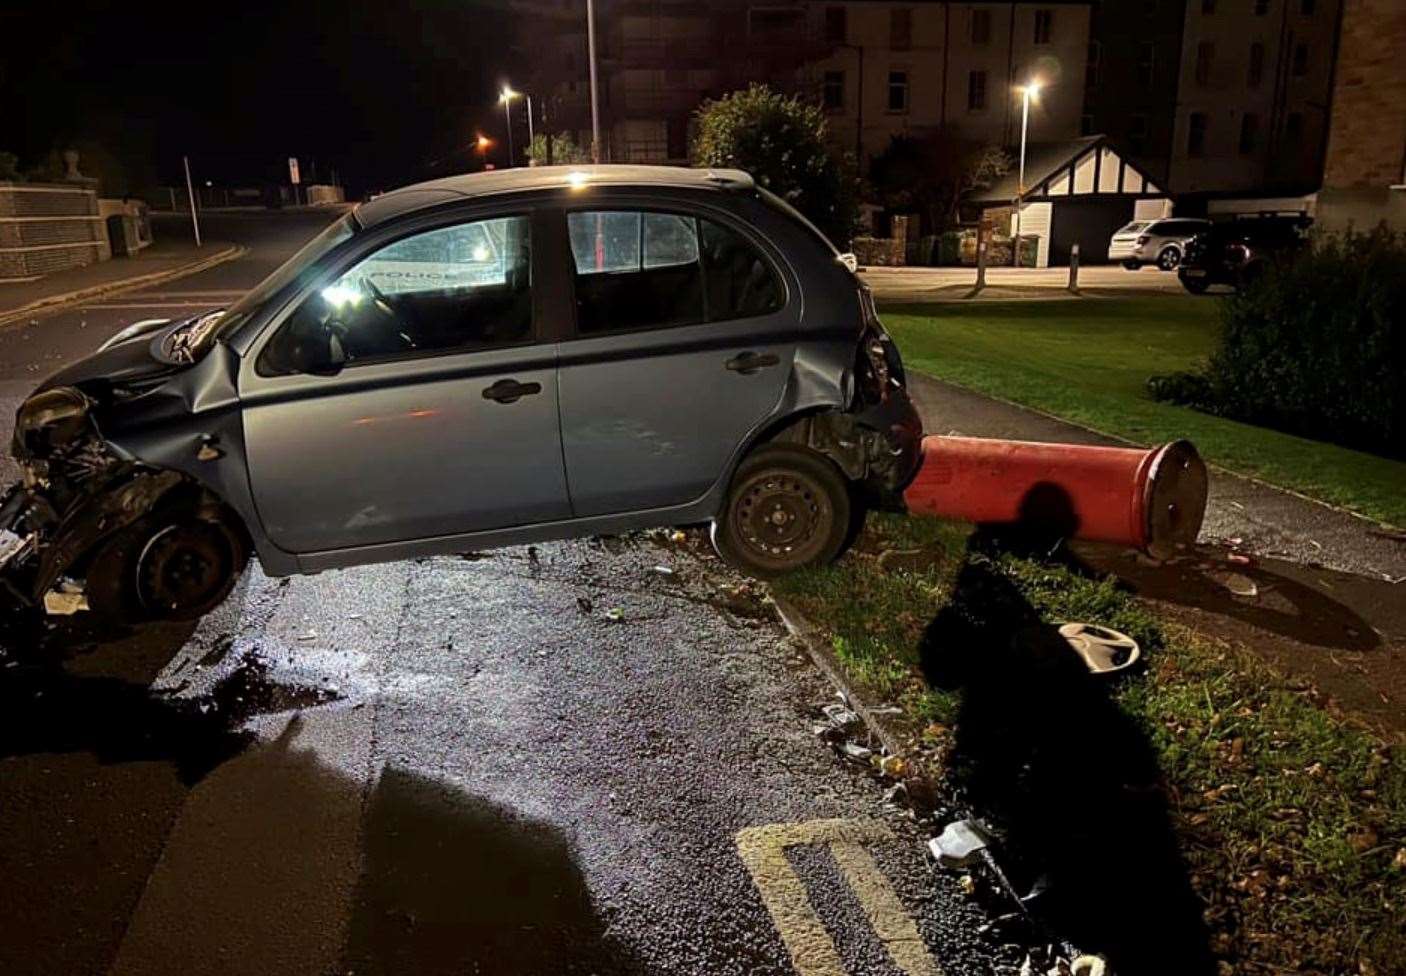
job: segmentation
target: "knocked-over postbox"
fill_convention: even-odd
[[[961,519],[988,526],[1026,525],[1067,537],[1129,545],[1164,558],[1194,543],[1204,518],[1208,487],[1207,468],[1192,444],[1182,440],[1147,450],[946,436],[924,437],[922,465],[903,495],[909,512]]]

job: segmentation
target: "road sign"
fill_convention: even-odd
[[[290,181],[295,186],[300,183],[300,176],[298,159],[295,157],[289,157],[288,162]]]

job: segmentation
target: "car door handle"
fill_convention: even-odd
[[[774,354],[760,354],[749,351],[740,354],[728,360],[725,365],[728,370],[747,375],[754,373],[763,368],[779,365],[779,358]]]
[[[512,403],[524,396],[540,394],[542,387],[538,382],[520,383],[512,379],[502,379],[482,391],[483,398],[492,400],[502,403]]]

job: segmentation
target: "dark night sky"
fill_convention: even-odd
[[[286,173],[286,157],[299,156],[306,181],[311,164],[321,179],[334,167],[354,190],[379,189],[432,174],[426,164],[468,144],[480,124],[496,137],[501,126],[493,99],[497,84],[510,73],[510,31],[502,3],[444,0],[375,3],[326,0],[169,5],[101,3],[84,0],[6,0],[0,14],[0,105],[21,109],[0,113],[0,150],[16,152],[27,166],[62,144],[95,143],[116,156],[134,190],[154,179],[169,182],[179,178],[181,154],[189,153],[200,177],[226,183],[254,183]],[[473,161],[462,154],[441,165],[441,170],[469,168]]]

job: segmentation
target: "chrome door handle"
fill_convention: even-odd
[[[482,391],[482,397],[502,403],[512,403],[524,396],[535,395],[540,393],[542,389],[541,384],[536,382],[520,383],[512,379],[504,379],[496,382]]]
[[[754,373],[763,368],[779,365],[779,358],[773,354],[759,354],[749,351],[740,354],[728,360],[724,365],[728,370],[747,375]]]

